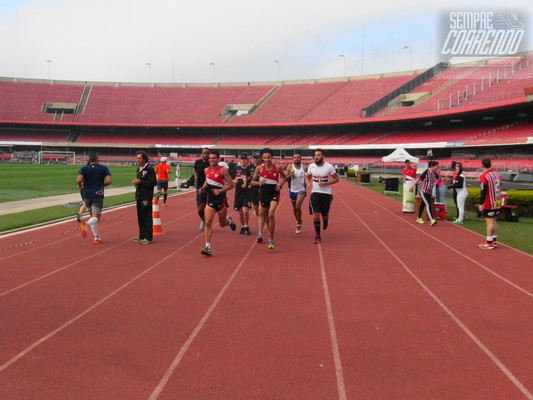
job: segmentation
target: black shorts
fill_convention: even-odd
[[[320,193],[312,193],[310,197],[309,204],[309,211],[311,215],[318,213],[322,214],[324,217],[329,215],[330,208],[333,198],[332,194]]]
[[[168,180],[157,180],[157,189],[160,190],[162,189],[166,191],[167,189],[168,191]]]
[[[236,192],[235,191],[234,209],[235,211],[239,211],[243,208],[250,208],[250,202],[249,197],[248,190],[240,190]]]
[[[224,207],[228,206],[227,198],[225,194],[217,196],[208,196],[207,199],[207,206],[208,206],[216,210],[217,212],[224,209]]]
[[[196,194],[196,202],[197,206],[204,205],[207,203],[207,193],[204,191],[203,193],[199,193],[197,189]]]
[[[486,218],[494,218],[500,215],[500,209],[492,209],[494,210],[487,209],[483,209],[482,215]]]
[[[252,186],[248,191],[248,199],[247,199],[250,205],[252,205],[252,204],[257,206],[259,203],[259,187],[257,186]]]
[[[268,184],[270,185],[264,185],[260,187],[259,194],[259,201],[262,207],[265,208],[271,207],[270,206],[271,201],[279,202],[279,192],[275,190],[277,186],[273,185]]]

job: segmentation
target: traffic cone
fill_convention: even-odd
[[[154,196],[153,203],[153,210],[152,214],[153,222],[153,235],[156,236],[160,235],[164,235],[164,232],[162,231],[162,227],[159,209],[158,202],[158,198]]]

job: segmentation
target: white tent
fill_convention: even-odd
[[[404,148],[400,147],[396,149],[390,154],[386,156],[382,157],[382,162],[404,162],[408,160],[415,163],[419,162],[419,158],[413,156],[408,153]]]

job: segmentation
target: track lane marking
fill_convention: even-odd
[[[395,258],[402,267],[420,286],[463,331],[486,355],[504,374],[526,397],[529,400],[533,400],[533,395],[509,369],[498,358],[456,315],[441,301],[439,297],[430,290],[403,261],[392,250],[362,219],[341,197],[340,200],[370,233],[386,250],[390,254]]]

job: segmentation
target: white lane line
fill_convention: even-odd
[[[346,394],[344,378],[338,343],[335,326],[331,301],[326,275],[325,266],[321,245],[320,243],[318,247],[321,270],[322,280],[327,311],[328,320],[330,335],[332,349],[337,383],[337,387],[339,396],[339,400],[347,400]]]
[[[488,357],[505,375],[526,397],[529,400],[533,400],[533,395],[520,381],[476,335],[440,300],[438,296],[431,291],[416,275],[394,252],[359,216],[341,197],[341,200],[350,211],[370,233],[399,263],[404,269],[422,288],[444,311],[463,331]]]
[[[439,243],[450,250],[466,259],[502,281],[506,283],[514,288],[530,297],[533,297],[533,293],[522,287],[493,271],[489,268],[482,264],[478,261],[470,257],[456,249],[449,244],[435,237],[429,233],[415,225],[408,222],[403,218],[384,207],[374,202],[369,198],[357,193],[359,195],[367,200],[371,203],[382,209],[399,220],[415,229]],[[525,254],[531,257],[531,255],[521,252],[519,253]],[[513,250],[515,249],[508,247]]]
[[[99,257],[103,254],[127,243],[131,243],[131,239],[128,239],[113,246],[97,252],[86,257],[69,264],[38,277],[30,281],[28,281],[20,285],[3,292],[0,292],[0,298],[8,294],[23,288],[34,283],[53,275],[67,269],[71,268],[71,267],[84,262],[93,258]],[[184,215],[174,220],[170,221],[166,223],[171,223],[179,220],[197,212],[195,211]],[[195,237],[198,238],[199,235]]]
[[[113,291],[96,303],[86,309],[82,312],[38,340],[0,366],[0,372],[2,372],[14,363],[32,351],[40,345],[80,319],[87,314],[129,286],[143,276],[176,254],[183,249],[197,240],[198,236],[187,242],[165,257],[147,269]]]
[[[151,400],[155,400],[161,393],[170,379],[189,348],[202,329],[222,298],[254,248],[257,243],[254,242],[225,284],[220,291],[213,302],[183,345],[149,398]]]

